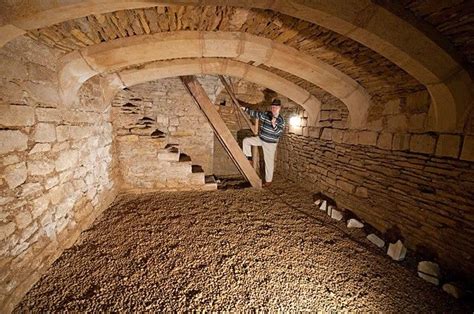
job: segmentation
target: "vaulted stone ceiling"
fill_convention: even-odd
[[[308,56],[332,68],[333,78],[345,76],[345,92],[337,93],[331,85],[337,81],[323,77],[317,82],[299,74],[258,62],[246,61],[250,64],[274,73],[310,92],[324,103],[344,103],[353,117],[362,111],[354,127],[360,128],[367,119],[368,108],[377,108],[371,112],[379,112],[386,102],[394,98],[403,98],[413,92],[428,91],[431,96],[432,104],[424,109],[429,111],[428,128],[432,130],[458,132],[464,129],[472,104],[472,79],[468,73],[472,66],[472,1],[460,0],[445,0],[441,1],[411,0],[390,1],[386,0],[330,1],[307,2],[298,0],[258,1],[181,0],[177,6],[174,1],[125,1],[115,2],[111,0],[67,1],[34,1],[28,2],[4,3],[5,13],[0,14],[1,45],[24,33],[66,53],[83,49],[126,38],[135,38],[149,34],[165,34],[178,31],[201,31],[201,36],[206,36],[204,32],[228,33],[235,32],[255,35],[270,42],[272,47],[277,44],[300,52],[303,57]],[[352,89],[358,95],[347,94]],[[273,54],[272,48],[267,53]]]
[[[466,61],[470,63],[471,73],[474,65],[474,1],[468,0],[445,0],[441,1],[423,0],[400,0],[403,7],[413,13],[417,19],[422,20],[431,25],[451,42],[461,54],[465,57]]]
[[[92,15],[31,31],[29,35],[42,41],[48,45],[67,52],[114,39],[153,33],[186,30],[209,31],[238,31],[260,36],[282,43],[326,62],[354,79],[366,89],[376,102],[383,103],[390,99],[403,96],[414,91],[424,90],[424,86],[391,62],[368,48],[348,38],[314,24],[268,10],[251,9],[251,10],[228,7],[204,6],[169,6],[131,10],[126,10],[103,14]],[[324,99],[335,101],[333,97],[307,81],[291,79],[297,85],[309,87]],[[278,72],[274,68],[269,71]]]

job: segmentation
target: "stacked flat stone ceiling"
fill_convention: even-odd
[[[163,32],[186,30],[199,31],[240,31],[267,38],[294,48],[325,62],[351,77],[367,90],[375,103],[382,104],[391,99],[404,96],[415,91],[425,90],[424,86],[393,63],[370,49],[355,41],[320,26],[269,10],[208,6],[170,6],[131,10],[126,10],[103,14],[91,15],[28,32],[30,36],[66,53],[85,47],[119,38]],[[309,82],[273,68],[265,68],[285,78],[309,91],[324,102],[340,103],[338,99]]]
[[[298,85],[306,90],[310,93],[317,97],[323,104],[330,104],[340,107],[343,111],[347,113],[347,108],[341,100],[336,97],[325,91],[319,87],[301,78],[286,72],[278,69],[272,68],[262,64],[258,66],[258,67],[276,74]]]
[[[448,1],[444,0],[400,0],[405,8],[414,14],[417,18],[422,20],[433,26],[439,32],[444,36],[455,46],[458,51],[462,53],[470,64],[472,69],[474,65],[474,1],[470,0],[452,0]]]

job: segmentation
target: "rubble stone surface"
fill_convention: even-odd
[[[69,311],[189,311],[198,310],[221,311],[244,311],[257,308],[267,311],[361,311],[392,312],[403,308],[406,312],[469,311],[469,306],[458,302],[438,288],[419,279],[412,270],[401,267],[379,252],[370,249],[370,242],[364,239],[367,248],[344,234],[343,230],[320,222],[325,220],[325,213],[314,210],[311,193],[287,183],[275,181],[271,190],[258,191],[254,189],[224,190],[209,192],[175,192],[121,196],[90,229],[82,233],[79,242],[64,253],[21,302],[14,312],[37,311],[46,312]]]

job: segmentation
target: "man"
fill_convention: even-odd
[[[273,178],[275,153],[279,139],[283,133],[285,124],[284,120],[280,115],[281,103],[279,99],[274,99],[271,108],[271,112],[261,112],[252,110],[248,108],[244,108],[244,111],[248,113],[251,117],[259,119],[260,123],[259,136],[245,138],[243,141],[243,151],[246,156],[250,160],[252,156],[251,151],[251,146],[262,146],[264,155],[265,171],[265,181],[264,186],[270,186]]]

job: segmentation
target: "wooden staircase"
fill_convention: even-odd
[[[258,188],[262,188],[262,181],[242,151],[242,150],[216,109],[203,88],[196,78],[193,76],[182,76],[181,80],[198,107],[204,114],[207,118],[216,136],[222,144],[231,159],[244,177],[250,182],[253,187]]]

